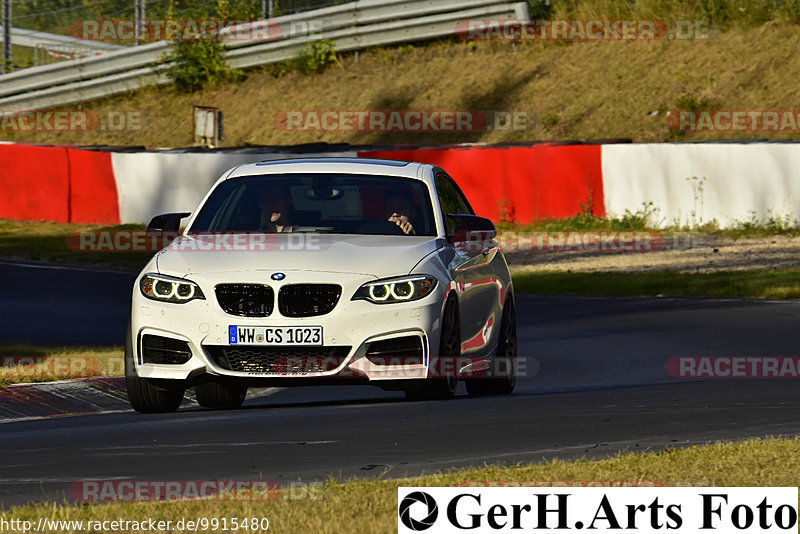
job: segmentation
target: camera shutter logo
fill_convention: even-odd
[[[405,526],[411,530],[416,531],[422,531],[426,530],[432,526],[436,520],[438,515],[438,506],[433,497],[426,493],[417,491],[408,494],[400,503],[398,512],[400,519]],[[417,503],[424,503],[427,507],[427,515],[421,519],[415,519],[411,517],[410,508]]]

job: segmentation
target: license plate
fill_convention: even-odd
[[[282,327],[250,327],[231,325],[229,329],[229,344],[266,345],[323,345],[322,326]]]

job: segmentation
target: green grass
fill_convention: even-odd
[[[737,220],[727,229],[709,228],[710,232],[735,239],[756,237],[766,237],[776,235],[781,235],[793,237],[800,235],[800,223],[797,219],[787,215],[778,215],[772,214],[765,220],[760,219],[757,215],[753,214],[747,219]]]
[[[71,265],[92,266],[140,270],[154,254],[150,252],[84,252],[70,249],[67,243],[67,238],[71,233],[89,231],[143,230],[145,226],[131,224],[112,226],[84,225],[80,224],[62,224],[45,221],[14,221],[0,218],[0,258],[39,261]]]
[[[703,234],[736,240],[743,238],[760,238],[780,235],[791,237],[800,236],[800,220],[790,215],[770,214],[765,220],[752,213],[747,219],[737,219],[727,226],[722,227],[714,220],[692,227],[684,225],[669,225],[660,229],[654,223],[658,216],[658,208],[650,201],[634,211],[627,210],[621,217],[599,217],[593,214],[591,206],[582,205],[579,213],[574,216],[556,219],[546,218],[527,224],[510,223],[502,220],[496,226],[499,232],[505,231],[528,232],[565,231],[620,231],[643,230],[657,231],[666,236],[693,234]]]
[[[740,297],[782,299],[800,298],[800,269],[788,269],[780,271],[738,271],[703,273],[657,272],[638,273],[622,272],[594,272],[584,273],[553,271],[518,271],[513,274],[514,286],[517,292],[544,294],[566,294],[610,296],[717,297]]]
[[[797,486],[796,476],[800,469],[800,439],[752,440],[733,443],[720,443],[682,449],[672,447],[643,454],[625,454],[599,461],[581,460],[573,462],[555,461],[532,465],[498,466],[457,470],[404,479],[356,479],[342,483],[328,482],[309,500],[295,500],[284,494],[272,502],[216,502],[180,501],[165,503],[141,502],[136,503],[78,504],[73,503],[32,505],[12,508],[0,513],[1,518],[37,521],[41,517],[57,520],[110,520],[123,518],[133,520],[147,518],[176,521],[182,518],[211,517],[267,517],[270,522],[269,531],[331,533],[353,532],[364,533],[388,533],[397,531],[397,490],[398,486],[521,485],[583,484],[615,481],[633,485],[704,486]],[[68,534],[79,531],[74,528],[59,531]],[[263,477],[254,474],[253,479]]]
[[[655,230],[651,220],[655,210],[650,202],[634,212],[627,210],[622,217],[599,217],[593,214],[590,206],[581,205],[581,212],[573,216],[558,219],[546,218],[527,224],[510,223],[505,221],[499,222],[496,226],[499,231],[602,231]]]
[[[85,347],[81,346],[59,347],[47,347],[27,345],[0,344],[0,389],[16,383],[43,382],[92,376],[124,376],[123,347]]]

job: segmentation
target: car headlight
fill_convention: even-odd
[[[157,274],[148,273],[141,278],[139,285],[141,293],[146,297],[150,299],[164,302],[183,303],[196,299],[205,299],[204,294],[196,283],[188,280]]]
[[[366,300],[378,304],[383,304],[412,301],[420,299],[431,293],[436,286],[437,280],[433,276],[425,275],[413,275],[400,277],[383,279],[363,284],[355,293],[351,300]]]

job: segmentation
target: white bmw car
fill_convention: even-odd
[[[372,159],[328,158],[269,161],[239,166],[224,173],[194,212],[155,216],[147,232],[177,231],[180,220],[189,217],[184,230],[146,265],[134,285],[125,354],[127,394],[133,408],[142,412],[176,411],[187,388],[194,387],[200,406],[232,409],[241,405],[249,387],[336,384],[370,384],[420,399],[451,398],[459,380],[464,380],[469,394],[511,393],[516,382],[517,348],[513,287],[507,264],[495,240],[495,229],[490,220],[476,216],[455,181],[441,168],[427,164]]]

